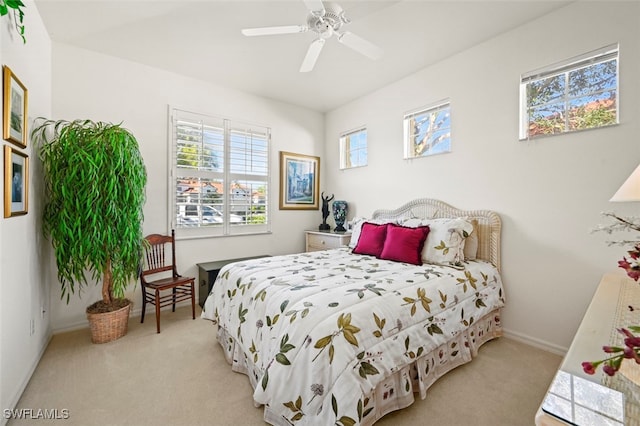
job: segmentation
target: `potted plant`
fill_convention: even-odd
[[[125,288],[133,280],[137,279],[143,241],[142,229],[143,207],[145,200],[146,170],[135,137],[121,125],[88,120],[58,121],[38,119],[31,135],[43,165],[45,203],[42,218],[44,234],[51,240],[54,250],[62,296],[68,303],[70,295],[88,285],[87,274],[97,284],[102,278],[102,299],[87,308],[94,344],[117,339],[126,333],[131,302],[124,297]]]

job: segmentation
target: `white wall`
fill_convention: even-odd
[[[2,140],[1,146],[9,145],[28,155],[30,160],[30,176],[28,214],[9,218],[0,217],[0,405],[2,409],[14,407],[46,347],[51,334],[50,325],[48,275],[51,269],[44,265],[49,257],[47,245],[43,243],[40,231],[40,171],[34,147],[29,142],[26,150]],[[0,60],[3,66],[7,64],[28,90],[28,115],[30,124],[34,117],[51,114],[51,43],[33,1],[25,1],[26,45],[14,32],[11,21],[4,17],[0,18]],[[33,321],[35,332],[31,334],[31,321]],[[0,177],[2,188],[5,180]],[[1,424],[7,421],[2,417]],[[41,314],[42,307],[46,312]]]
[[[53,119],[69,119],[88,118],[101,121],[122,122],[138,139],[147,169],[148,179],[144,228],[145,234],[167,231],[168,215],[167,201],[168,189],[168,144],[167,135],[168,105],[191,111],[239,119],[271,127],[272,131],[270,200],[272,204],[272,231],[271,235],[240,236],[178,241],[178,268],[183,275],[197,276],[197,263],[238,257],[266,254],[275,254],[304,251],[304,229],[315,228],[322,221],[320,211],[278,211],[279,151],[288,151],[310,155],[321,155],[324,138],[324,116],[320,113],[181,76],[150,67],[62,44],[53,43]],[[69,305],[59,301],[59,289],[54,281],[52,296],[53,305],[52,320],[54,331],[87,325],[84,310],[87,305],[100,298],[99,287],[89,287],[80,298],[73,297]],[[141,308],[140,288],[131,286],[129,293],[134,300],[136,312]],[[325,181],[321,172],[321,184]]]
[[[464,209],[490,209],[498,212],[503,220],[502,262],[507,304],[502,322],[511,335],[559,352],[567,348],[603,273],[616,269],[617,261],[625,252],[620,248],[608,248],[604,242],[608,236],[588,232],[596,225],[603,222],[600,212],[615,210],[623,214],[638,213],[639,204],[613,205],[607,201],[640,161],[639,127],[640,71],[640,2],[587,1],[574,3],[560,10],[479,45],[328,113],[326,118],[325,185],[328,191],[349,202],[349,217],[370,215],[376,208],[392,208],[418,197],[436,198]],[[518,141],[519,76],[524,73],[616,42],[620,42],[620,126],[541,139],[528,143]],[[403,161],[402,120],[404,112],[450,97],[452,116],[452,153]],[[368,167],[339,171],[339,133],[364,124],[368,129]]]

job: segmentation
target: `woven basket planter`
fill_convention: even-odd
[[[86,313],[90,324],[92,343],[106,343],[117,339],[125,335],[128,330],[128,322],[131,306],[131,303],[116,311],[104,313]]]

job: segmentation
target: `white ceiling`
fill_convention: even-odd
[[[436,62],[566,5],[571,1],[557,0],[466,1],[450,0],[408,0],[388,1],[376,0],[338,1],[352,22],[343,28],[381,47],[384,51],[383,57],[375,62],[341,44],[333,37],[327,41],[313,71],[309,73],[298,72],[308,46],[315,38],[314,32],[256,37],[246,37],[241,34],[241,28],[305,24],[308,11],[303,0],[52,0],[34,0],[52,40],[127,59],[221,85],[324,112],[330,110]]]

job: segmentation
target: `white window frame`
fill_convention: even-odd
[[[271,160],[270,156],[271,132],[269,127],[187,111],[169,107],[169,178],[168,211],[169,229],[176,229],[176,238],[185,239],[271,233]],[[179,167],[177,163],[178,159],[178,122],[186,122],[192,125],[210,129],[218,129],[221,133],[221,142],[219,146],[222,165],[215,170],[208,167]],[[206,208],[201,199],[204,186],[201,182],[197,184],[198,188],[195,201],[187,203],[199,205],[196,209],[197,213],[193,218],[195,223],[187,227],[178,223],[178,216],[183,208],[186,212],[187,206],[181,207],[182,200],[178,200],[178,179],[193,179],[200,181],[211,182],[216,181],[223,190],[222,196],[216,200],[215,206],[211,200],[205,204],[217,208],[221,215],[215,218],[217,222],[204,223],[202,211]],[[233,212],[238,209],[238,200],[232,185],[239,182],[235,189],[243,189],[243,197],[248,197],[243,188],[251,187],[249,198],[240,204],[247,204],[244,210],[251,212],[255,208],[264,209],[264,223],[246,223],[244,218],[252,216],[241,216]],[[240,154],[248,170],[240,172],[231,168],[233,152]],[[207,152],[202,147],[195,161],[205,161],[206,156],[210,157],[212,145],[206,145]],[[239,150],[231,145],[238,142],[238,137],[249,137],[248,145]],[[254,194],[254,185],[262,185],[262,192]],[[259,136],[255,146],[251,141],[251,137]],[[245,151],[247,147],[256,149],[257,153]],[[257,159],[255,164],[252,160],[254,153]],[[252,167],[255,173],[251,173]]]
[[[405,113],[403,121],[404,159],[410,159],[427,157],[433,155],[442,154],[451,152],[451,145],[452,139],[451,128],[451,103],[448,98],[426,106]],[[435,136],[430,141],[443,144],[437,149],[433,149],[436,145],[426,149],[421,153],[417,155],[414,148],[416,139],[420,134],[416,133],[415,124],[416,117],[427,115],[431,120],[441,116],[441,112],[445,114],[444,118],[448,118],[449,125],[444,127],[439,126],[433,129],[427,130]],[[433,120],[430,124],[434,124]]]
[[[342,170],[367,166],[368,164],[368,135],[366,126],[361,126],[355,129],[347,131],[341,134],[339,139],[340,145],[340,169]],[[351,143],[351,138],[358,135],[364,135],[364,145],[356,148],[352,148]],[[360,159],[364,158],[364,161],[358,161],[354,164],[352,164],[351,159],[354,153],[356,154],[356,158]],[[361,155],[363,151],[365,155]]]
[[[619,98],[620,94],[619,87],[619,44],[614,44],[556,63],[521,75],[520,82],[520,115],[519,140],[529,140],[539,138],[607,127],[619,124]],[[564,77],[564,91],[563,95],[550,102],[537,105],[534,107],[541,107],[548,106],[553,107],[562,105],[563,125],[561,130],[551,133],[545,133],[530,135],[530,114],[533,109],[528,98],[527,88],[529,84],[556,77]],[[573,128],[570,124],[571,110],[589,104],[578,104],[578,107],[569,105],[574,101],[589,96],[595,96],[606,93],[615,91],[614,101],[615,115],[615,123],[579,128]],[[569,77],[571,72],[605,63],[616,60],[615,80],[616,79],[615,89],[599,90],[580,94],[572,97]]]

